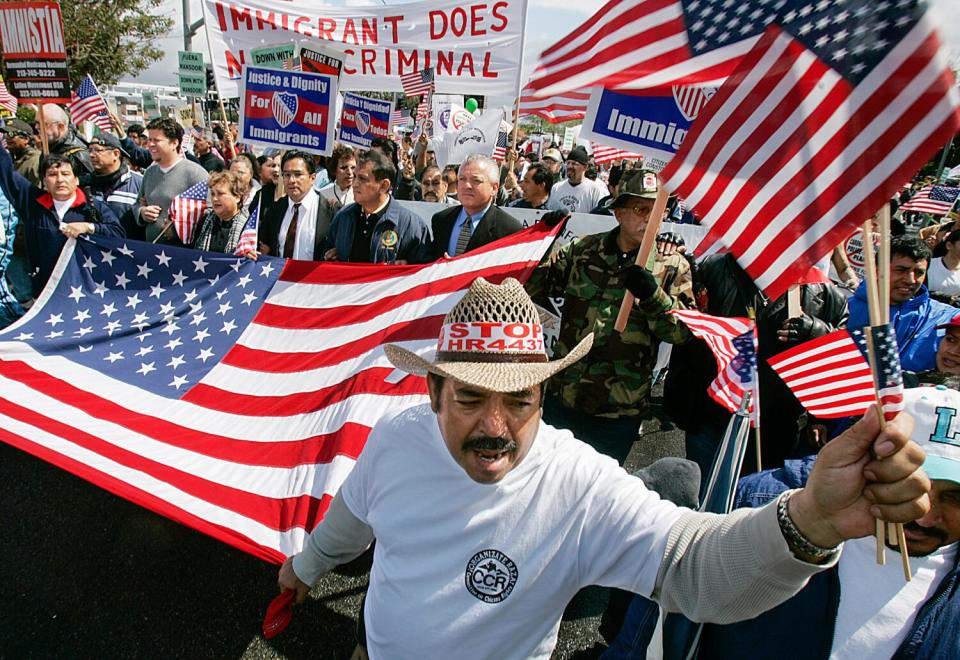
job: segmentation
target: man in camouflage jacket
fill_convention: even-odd
[[[656,175],[642,170],[622,185],[619,194],[608,203],[619,223],[611,232],[578,238],[556,250],[539,265],[526,287],[536,302],[549,309],[548,299],[563,298],[559,337],[554,347],[554,358],[562,357],[589,332],[595,332],[594,346],[587,357],[552,378],[548,383],[543,419],[556,427],[571,429],[575,436],[623,464],[638,434],[648,403],[659,342],[684,343],[690,336],[684,324],[665,312],[691,305],[693,298],[690,267],[682,255],[652,255],[645,270],[633,265],[657,191]],[[626,290],[631,290],[637,298],[624,333],[617,333],[613,327]]]

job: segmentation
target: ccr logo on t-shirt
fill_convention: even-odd
[[[517,582],[518,571],[515,563],[503,553],[494,549],[485,549],[475,554],[468,562],[465,573],[465,583],[468,590],[473,596],[484,602],[493,604],[501,602],[509,596]]]

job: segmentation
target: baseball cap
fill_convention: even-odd
[[[952,327],[960,327],[960,314],[956,314],[946,323],[935,326],[937,330],[946,329]]]
[[[946,480],[960,484],[960,392],[941,386],[906,389],[904,393],[904,410],[914,417],[915,425],[911,439],[927,453],[923,468],[931,480]]]
[[[116,149],[120,151],[122,155],[129,157],[129,155],[122,146],[119,139],[111,133],[99,133],[91,138],[88,145],[101,145],[112,149]]]
[[[616,208],[632,197],[646,199],[656,199],[659,188],[659,184],[656,171],[645,170],[632,170],[624,174],[620,181],[617,196],[607,202],[605,206],[608,209]]]
[[[555,148],[550,148],[543,152],[540,160],[547,159],[552,159],[557,162],[562,162],[563,160],[562,156],[559,150]]]
[[[567,160],[579,163],[583,165],[589,165],[589,155],[584,147],[578,145],[571,150],[567,157]]]
[[[14,119],[5,120],[5,126],[0,128],[0,132],[11,135],[24,135],[28,136],[33,135],[34,132],[31,126],[26,122],[18,118],[12,118]]]

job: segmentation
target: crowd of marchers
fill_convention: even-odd
[[[366,151],[338,143],[327,158],[299,151],[255,150],[238,142],[235,124],[187,130],[168,117],[125,127],[114,117],[114,129],[83,140],[61,106],[43,105],[48,154],[41,154],[38,130],[20,119],[6,121],[0,157],[0,328],[22,316],[40,295],[67,240],[93,234],[234,254],[251,213],[259,216],[257,247],[243,252],[250,259],[268,255],[303,260],[417,265],[465,254],[522,229],[511,208],[544,210],[541,221],[553,226],[574,212],[610,216],[610,230],[555,245],[525,284],[525,295],[544,310],[561,300],[559,331],[551,357],[566,367],[540,382],[535,395],[544,424],[571,431],[576,439],[622,466],[654,414],[685,433],[685,456],[652,465],[637,477],[667,502],[695,509],[713,468],[730,414],[707,394],[718,369],[709,348],[669,311],[694,308],[715,316],[754,318],[757,326],[762,467],[748,454],[736,500],[741,507],[760,507],[808,483],[819,453],[858,428],[854,419],[819,419],[808,414],[766,361],[781,352],[841,328],[858,329],[870,324],[863,270],[855,248],[877,240],[878,233],[857,232],[838,247],[823,266],[833,279],[800,285],[800,314],[789,314],[786,296],[769,300],[729,253],[695,259],[677,233],[664,232],[645,265],[635,263],[659,188],[658,177],[636,160],[597,165],[584,146],[507,149],[503,161],[477,154],[441,167],[426,135],[375,139]],[[946,446],[947,468],[930,466],[929,510],[905,526],[915,579],[906,586],[898,574],[871,565],[869,539],[846,540],[844,554],[824,559],[826,567],[765,611],[736,606],[737,620],[707,612],[700,650],[702,657],[766,657],[790,647],[796,657],[955,657],[959,656],[960,596],[957,548],[960,537],[960,442],[951,434],[952,422],[916,403],[912,409],[928,437],[903,432],[920,446]],[[937,387],[943,408],[960,405],[960,309],[960,225],[955,216],[935,217],[898,210],[926,181],[914,181],[889,203],[894,220],[889,281],[890,315],[907,388]],[[672,629],[660,610],[686,611],[683,604],[620,578],[599,581],[614,587],[601,626],[607,657],[647,657],[651,642],[669,649]],[[174,198],[204,181],[209,188],[206,210],[186,245],[169,218]],[[355,535],[340,554],[369,546],[370,521],[357,521],[360,491],[356,484],[340,516]],[[331,565],[307,556],[280,575],[290,589],[310,584]],[[469,395],[430,381],[435,413]],[[663,219],[697,224],[696,210],[671,197]],[[433,202],[445,205],[427,221],[401,201]],[[635,298],[624,332],[613,326],[626,292]],[[390,612],[377,603],[375,633],[391,629]],[[668,366],[654,374],[662,344],[672,345]],[[663,402],[653,402],[656,375],[664,378]],[[363,655],[369,641],[362,626],[357,651]],[[376,649],[391,649],[390,640],[375,638]],[[820,559],[790,548],[800,559]],[[317,543],[329,542],[329,524]],[[723,609],[711,591],[711,607]]]

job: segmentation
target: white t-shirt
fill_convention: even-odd
[[[931,259],[927,275],[927,281],[928,289],[932,292],[943,293],[949,295],[960,295],[960,270],[954,271],[950,270],[944,265],[942,257]]]
[[[372,528],[377,540],[365,612],[368,648],[371,658],[548,658],[555,643],[562,612],[573,595],[586,584],[614,586],[649,596],[653,589],[671,527],[683,511],[645,488],[642,482],[568,433],[541,423],[539,434],[526,458],[498,484],[474,483],[450,455],[440,434],[435,413],[425,404],[383,418],[372,431],[357,464],[340,489],[345,504],[355,516]]]
[[[62,222],[67,212],[73,205],[76,200],[76,194],[75,194],[66,200],[53,200],[54,207],[60,221]]]
[[[600,200],[609,194],[607,187],[601,182],[592,180],[584,177],[579,185],[574,186],[566,179],[556,184],[552,187],[547,207],[552,210],[566,209],[572,213],[577,212],[589,213],[592,209],[596,207]]]
[[[868,658],[891,658],[912,626],[920,606],[929,599],[953,566],[958,544],[954,543],[925,557],[910,557],[913,579],[907,583],[904,579],[899,553],[888,549],[886,565],[876,565],[876,545],[873,536],[846,542],[839,562],[840,600],[830,660],[864,660]]]

